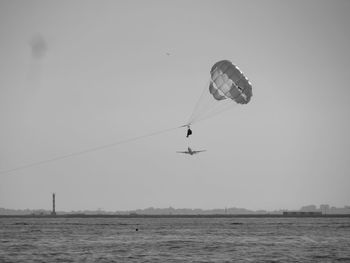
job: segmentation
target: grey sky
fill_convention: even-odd
[[[0,175],[0,208],[51,208],[51,192],[56,192],[57,210],[97,209],[122,210],[150,207],[203,208],[242,207],[253,209],[295,209],[303,205],[327,203],[336,206],[350,205],[350,124],[349,87],[350,65],[350,1],[344,1],[117,1],[8,1],[0,0],[0,171],[15,167],[178,126],[186,123],[203,89],[208,82],[211,65],[222,59],[227,59],[238,65],[253,84],[253,96],[251,102],[194,125],[192,138],[186,140],[184,128],[99,151]],[[188,146],[209,151],[194,157],[174,153]]]

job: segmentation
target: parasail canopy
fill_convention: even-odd
[[[214,64],[210,71],[211,77],[209,86],[209,90],[212,95],[217,100],[231,99],[237,103],[242,104],[247,104],[250,100],[252,96],[252,87],[250,83],[237,66],[233,65],[230,61],[226,60],[222,60]]]
[[[211,68],[209,82],[204,87],[202,94],[197,103],[186,125],[184,126],[188,126],[197,122],[214,116],[235,106],[249,103],[252,96],[252,86],[249,81],[236,65],[232,64],[232,62],[228,60],[222,60],[215,63]]]

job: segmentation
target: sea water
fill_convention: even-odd
[[[0,218],[0,262],[350,262],[350,218],[133,218],[129,219],[123,218]]]

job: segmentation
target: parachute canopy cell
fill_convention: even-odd
[[[226,60],[222,60],[214,64],[210,71],[211,77],[209,88],[210,92],[216,100],[223,100],[228,98],[234,101],[239,104],[247,104],[250,100],[252,96],[252,87],[250,83],[237,66],[233,65],[230,61]]]

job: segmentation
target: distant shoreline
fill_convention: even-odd
[[[294,215],[272,214],[161,214],[157,215],[143,214],[111,214],[75,214],[41,215],[33,215],[0,215],[0,218],[62,218],[350,218],[350,214],[331,214],[309,215]]]

